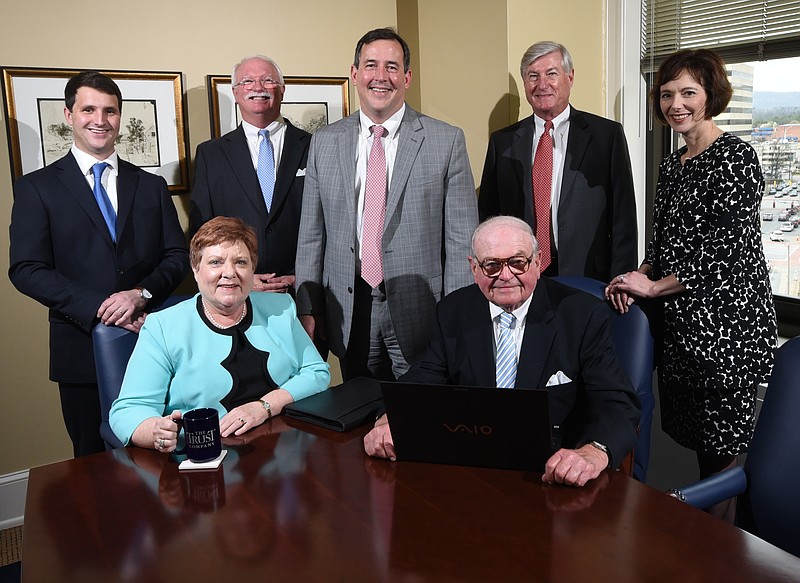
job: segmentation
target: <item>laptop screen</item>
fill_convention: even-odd
[[[398,460],[416,461],[543,472],[545,462],[553,453],[547,389],[500,389],[492,387],[472,387],[389,382],[381,382],[381,388]]]

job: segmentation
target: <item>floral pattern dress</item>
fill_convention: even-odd
[[[654,280],[674,274],[687,291],[662,298],[660,307],[662,312],[657,328],[661,345],[659,360],[659,388],[663,429],[682,446],[707,454],[734,455],[746,451],[754,429],[756,386],[770,373],[777,336],[776,318],[761,236],[759,215],[764,183],[758,157],[751,146],[732,134],[724,133],[702,153],[680,164],[685,147],[668,156],[661,164],[654,209],[653,234],[644,262],[652,265]]]

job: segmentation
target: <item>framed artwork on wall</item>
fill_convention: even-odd
[[[150,172],[164,177],[172,194],[187,192],[189,187],[187,150],[183,98],[182,73],[176,72],[100,71],[113,79],[119,85],[123,98],[120,132],[115,148],[120,157]],[[3,93],[12,175],[13,179],[45,166],[68,153],[73,141],[72,131],[64,116],[64,88],[68,79],[82,70],[76,69],[59,69],[2,67]]]
[[[349,115],[349,89],[347,77],[297,77],[285,76],[284,81],[286,86],[281,109],[282,115],[298,127],[312,134],[319,128]],[[230,75],[208,75],[207,79],[212,137],[216,138],[236,128],[242,120],[233,97]]]

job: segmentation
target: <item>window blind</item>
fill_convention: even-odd
[[[720,53],[727,62],[732,63],[790,57],[800,55],[800,0],[642,0],[642,23],[641,46],[642,65],[645,72],[653,72],[665,57],[677,50],[688,48],[710,48]],[[787,71],[787,74],[800,74],[800,71]]]

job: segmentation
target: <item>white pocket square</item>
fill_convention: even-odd
[[[300,177],[301,176],[305,176],[306,174],[306,169],[304,168],[302,168],[297,170],[296,176]]]
[[[550,377],[546,384],[546,387],[554,386],[569,383],[573,381],[568,377],[561,371],[558,371]]]

